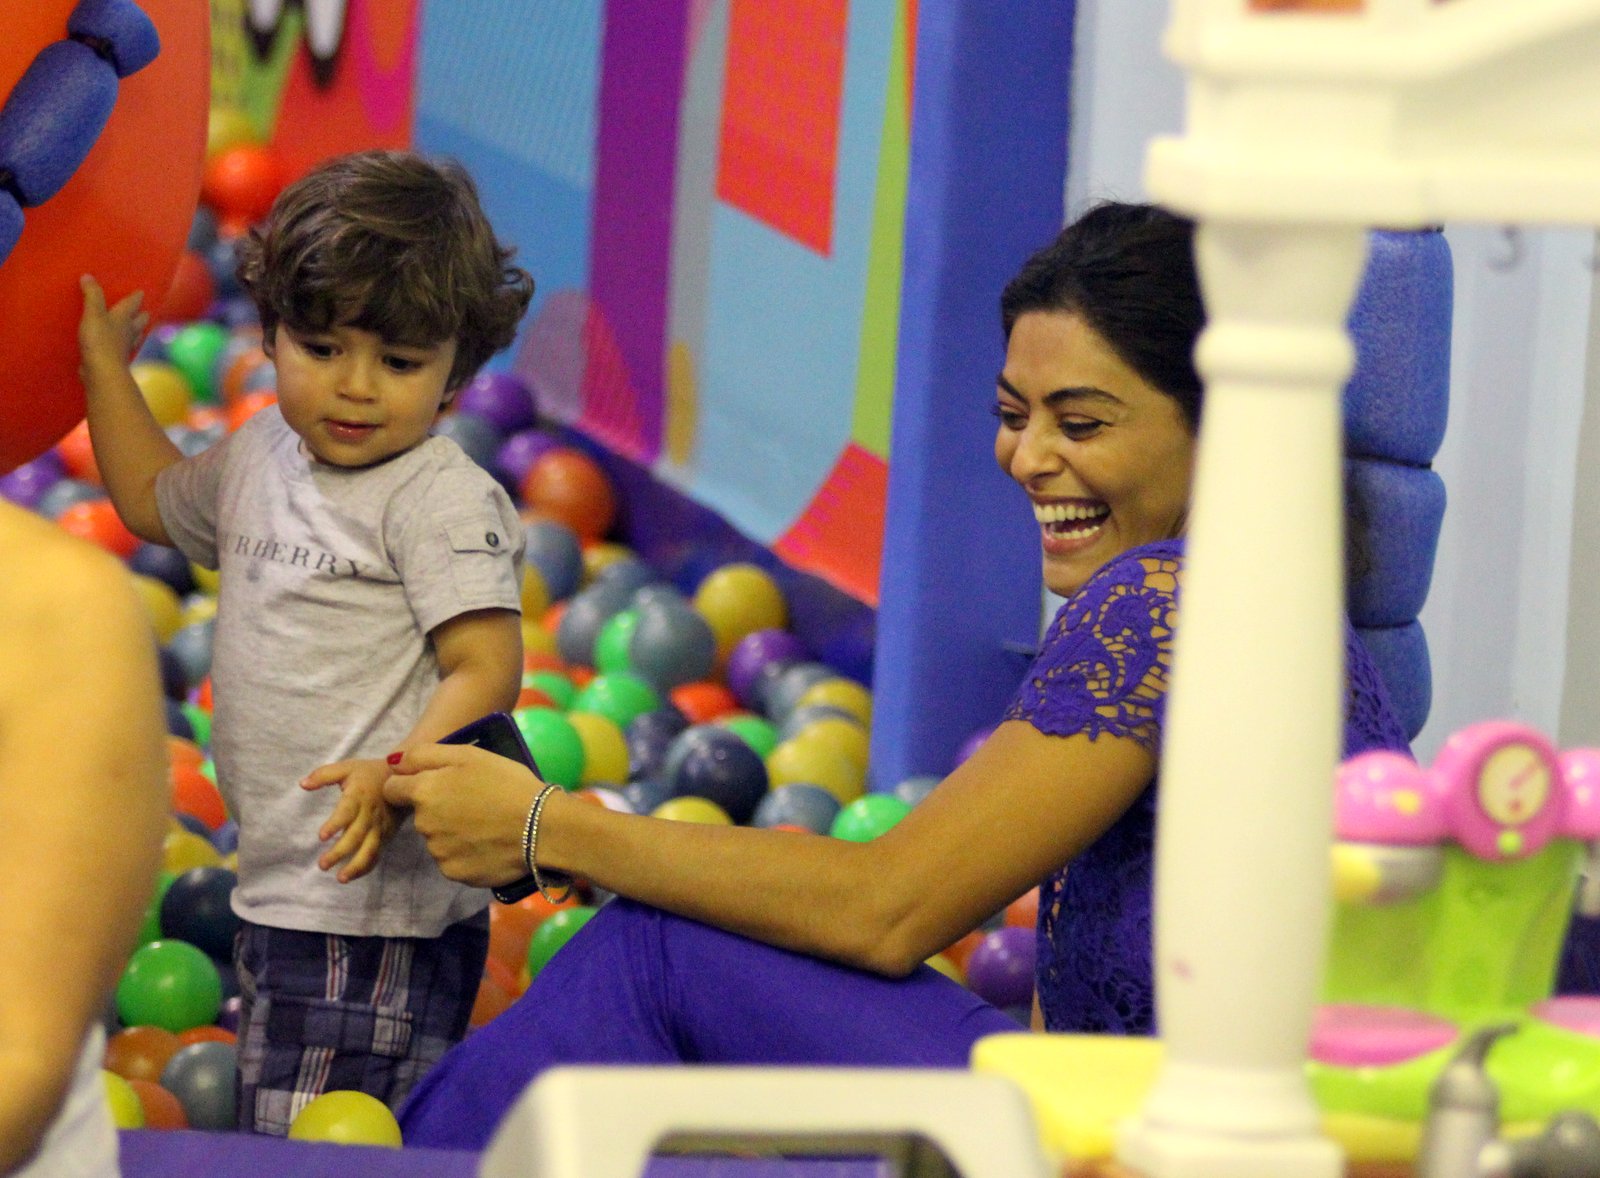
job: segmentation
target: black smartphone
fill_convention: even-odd
[[[504,712],[493,712],[441,738],[439,743],[469,745],[479,747],[523,764],[538,776],[539,769],[514,719]],[[491,890],[494,897],[502,903],[514,903],[539,890],[534,875],[530,874],[517,881]]]

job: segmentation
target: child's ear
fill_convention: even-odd
[[[263,351],[268,358],[275,361],[275,342],[276,326],[263,332],[262,347]]]

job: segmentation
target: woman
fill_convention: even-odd
[[[462,1044],[423,1082],[402,1115],[408,1143],[479,1146],[529,1078],[553,1063],[717,1062],[963,1066],[974,1039],[1016,1024],[920,963],[1041,881],[1036,1023],[1052,1030],[1146,1032],[1153,1030],[1150,917],[1155,782],[1202,386],[1191,357],[1203,319],[1188,222],[1151,206],[1104,204],[1092,210],[1026,263],[1000,300],[1007,353],[996,391],[996,460],[1026,493],[1040,528],[1045,585],[1066,599],[1002,722],[986,742],[892,830],[866,845],[747,829],[675,824],[616,814],[552,793],[540,818],[535,860],[541,870],[575,873],[618,895],[546,969],[516,1006]],[[540,784],[518,766],[476,749],[438,746],[408,752],[391,781],[390,800],[414,808],[416,824],[447,876],[497,885],[522,876],[523,823]],[[1350,690],[1345,753],[1406,745],[1373,666],[1347,629]]]

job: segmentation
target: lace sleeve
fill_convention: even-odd
[[[1159,748],[1176,616],[1181,544],[1164,542],[1132,549],[1105,565],[1061,607],[1049,628],[1041,650],[1005,712],[1004,719],[1026,721],[1045,734],[1063,736],[1085,733],[1092,739],[1103,733],[1134,740],[1154,752]]]

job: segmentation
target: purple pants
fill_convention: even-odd
[[[966,1067],[972,1043],[988,1034],[1019,1030],[1018,1022],[927,965],[905,979],[894,980],[785,951],[619,898],[608,904],[547,964],[519,1002],[449,1051],[415,1088],[398,1115],[407,1146],[481,1149],[524,1088],[546,1068],[563,1064],[645,1065],[676,1063],[818,1066]]]

